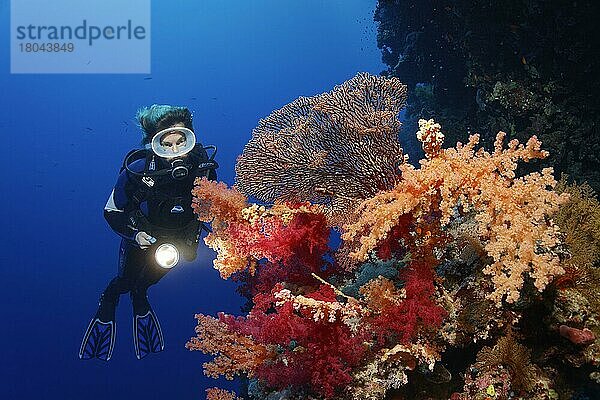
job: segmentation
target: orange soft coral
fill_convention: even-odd
[[[209,181],[206,177],[201,178],[197,178],[195,182],[195,188],[191,191],[194,197],[192,206],[201,221],[208,222],[213,222],[213,226],[241,220],[242,217],[241,210],[246,207],[247,203],[246,197],[234,188],[228,188],[226,184],[222,182]]]
[[[541,173],[532,173],[520,178],[515,177],[516,161],[547,157],[547,152],[540,150],[541,144],[534,135],[525,146],[514,140],[510,141],[507,149],[503,149],[502,143],[506,133],[500,132],[496,139],[494,152],[490,154],[481,148],[474,150],[479,141],[479,135],[472,135],[466,145],[459,144],[454,148],[430,152],[427,159],[420,161],[421,169],[416,169],[408,163],[400,166],[403,179],[394,189],[379,194],[363,202],[359,208],[360,219],[354,223],[346,225],[343,239],[360,241],[353,256],[360,260],[366,259],[368,252],[376,248],[382,239],[386,238],[401,216],[410,214],[415,218],[417,227],[426,223],[434,215],[438,214],[443,227],[461,213],[474,212],[478,227],[478,235],[485,245],[485,249],[494,261],[483,272],[492,276],[495,290],[488,296],[499,304],[505,295],[507,303],[517,301],[525,274],[533,277],[536,288],[542,291],[553,277],[563,272],[557,255],[554,251],[558,243],[558,229],[550,217],[568,197],[549,190],[556,185],[551,168],[543,169]],[[431,121],[427,124],[422,124],[422,129],[432,125]],[[421,138],[431,137],[422,132]],[[443,139],[443,135],[437,135],[435,139]]]
[[[227,278],[234,273],[243,270],[250,265],[248,257],[238,251],[228,238],[227,228],[234,223],[240,223],[244,221],[243,211],[247,205],[246,197],[234,188],[229,189],[225,183],[210,181],[205,178],[198,178],[195,182],[195,188],[191,191],[194,197],[192,206],[200,221],[211,222],[212,232],[207,235],[204,240],[207,245],[218,253],[213,263],[214,267],[218,270],[223,278]]]
[[[363,296],[368,308],[377,311],[399,305],[406,297],[406,291],[404,288],[400,289],[395,288],[394,282],[380,275],[360,288],[360,292]]]
[[[257,343],[252,339],[234,332],[229,329],[228,325],[216,318],[198,314],[194,317],[199,321],[195,329],[197,336],[190,339],[186,346],[190,350],[197,350],[217,356],[210,362],[203,364],[205,375],[216,378],[222,375],[231,380],[237,374],[245,374],[251,377],[256,367],[273,356],[273,351],[265,346]]]
[[[239,397],[233,392],[218,388],[208,388],[210,389],[206,389],[206,391],[207,395],[206,400],[241,400],[243,399]]]

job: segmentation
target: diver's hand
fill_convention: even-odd
[[[135,240],[141,249],[146,249],[154,243],[156,242],[156,238],[155,238],[143,231],[139,231],[135,236]]]

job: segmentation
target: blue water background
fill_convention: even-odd
[[[97,305],[98,295],[115,273],[119,240],[104,221],[102,210],[116,178],[123,155],[139,143],[139,132],[132,117],[138,107],[155,103],[186,105],[194,112],[194,125],[200,141],[218,146],[219,179],[231,185],[234,181],[234,164],[260,118],[300,96],[309,96],[326,91],[364,70],[376,74],[385,69],[375,43],[376,29],[372,20],[375,0],[205,1],[152,2],[152,75],[9,75],[9,1],[1,0],[0,59],[1,204],[0,299],[0,399],[204,399],[204,388],[215,386],[234,388],[237,384],[203,377],[201,364],[210,358],[183,346],[194,333],[194,313],[214,314],[219,311],[238,314],[242,300],[235,292],[235,284],[221,279],[211,265],[214,253],[201,243],[198,261],[177,268],[150,290],[151,301],[162,323],[166,344],[165,352],[137,361],[132,346],[130,298],[123,296],[118,312],[118,336],[112,361],[82,361],[77,358],[81,337]]]

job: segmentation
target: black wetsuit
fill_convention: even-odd
[[[158,242],[169,242],[175,244],[185,260],[190,261],[195,260],[201,225],[195,216],[191,207],[192,201],[191,191],[196,177],[206,176],[211,180],[217,180],[215,168],[202,168],[209,159],[206,152],[199,144],[187,155],[186,162],[189,167],[189,175],[184,179],[176,180],[168,174],[153,178],[151,183],[123,169],[104,209],[104,216],[111,228],[122,237],[119,253],[118,274],[109,284],[102,295],[98,316],[103,320],[114,319],[114,309],[121,294],[130,292],[134,303],[134,309],[143,309],[147,303],[146,292],[149,287],[158,282],[169,270],[157,265],[152,253],[153,246],[148,249],[141,249],[135,240],[135,236],[139,231],[143,231],[156,238]],[[149,152],[148,157],[136,160],[129,165],[129,169],[135,172],[161,171],[171,166],[169,162]]]

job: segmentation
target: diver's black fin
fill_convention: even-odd
[[[147,312],[143,315],[134,314],[133,323],[135,352],[138,359],[142,359],[150,353],[158,353],[164,349],[164,341],[163,336],[158,319],[152,309],[150,307]]]
[[[133,310],[133,334],[136,357],[140,360],[151,353],[156,353],[164,350],[164,342],[160,324],[148,301],[147,295],[145,290],[133,290],[131,294]]]
[[[86,331],[80,347],[79,356],[80,359],[88,359],[97,358],[106,361],[110,360],[113,352],[116,335],[116,327],[115,320],[103,321],[96,317],[94,317],[91,321]]]

